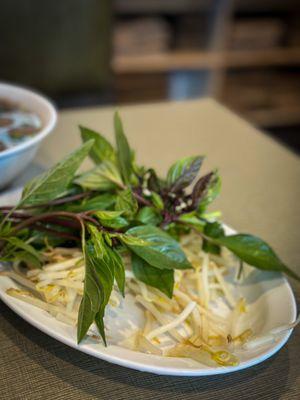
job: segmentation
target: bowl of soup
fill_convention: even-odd
[[[56,123],[57,118],[57,114],[55,109],[51,102],[44,97],[28,89],[4,83],[0,83],[0,182],[0,190],[6,186],[15,178],[21,174],[34,157],[42,141],[53,129]]]

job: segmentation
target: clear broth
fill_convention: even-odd
[[[29,139],[38,133],[42,127],[42,122],[40,118],[37,114],[22,107],[4,98],[0,98],[0,152],[4,151],[17,145]]]

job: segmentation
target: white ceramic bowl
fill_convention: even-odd
[[[56,123],[57,118],[57,114],[55,109],[51,102],[42,96],[28,89],[4,83],[0,83],[0,98],[4,98],[15,103],[19,104],[25,108],[37,114],[40,118],[42,123],[42,127],[39,133],[25,141],[9,149],[0,152],[0,189],[7,185],[22,172],[25,168],[33,159],[42,140],[52,131]]]

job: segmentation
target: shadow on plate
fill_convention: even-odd
[[[238,284],[241,289],[246,292],[246,297],[248,305],[249,304],[253,303],[258,300],[261,295],[271,291],[280,286],[284,284],[281,274],[275,272],[263,271],[254,269],[251,273],[243,282]],[[252,289],[255,288],[255,290]]]

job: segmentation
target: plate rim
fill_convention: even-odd
[[[190,368],[186,369],[181,369],[169,367],[158,366],[154,367],[143,363],[122,358],[115,355],[107,354],[101,351],[101,348],[96,352],[85,344],[77,344],[75,340],[56,333],[48,328],[42,323],[32,317],[26,311],[24,314],[20,313],[17,306],[12,302],[8,301],[3,295],[2,289],[0,287],[0,299],[14,312],[28,323],[49,336],[79,351],[81,351],[96,358],[124,367],[133,369],[144,372],[148,372],[161,375],[178,376],[208,376],[224,374],[236,372],[251,367],[267,360],[280,350],[287,342],[293,331],[293,328],[285,334],[271,350],[248,361],[233,367],[226,367],[204,368],[194,369]],[[292,299],[292,309],[293,319],[296,318],[297,309],[295,297],[291,287],[286,278],[282,276],[281,279],[286,286]],[[12,278],[4,277],[10,280]]]

